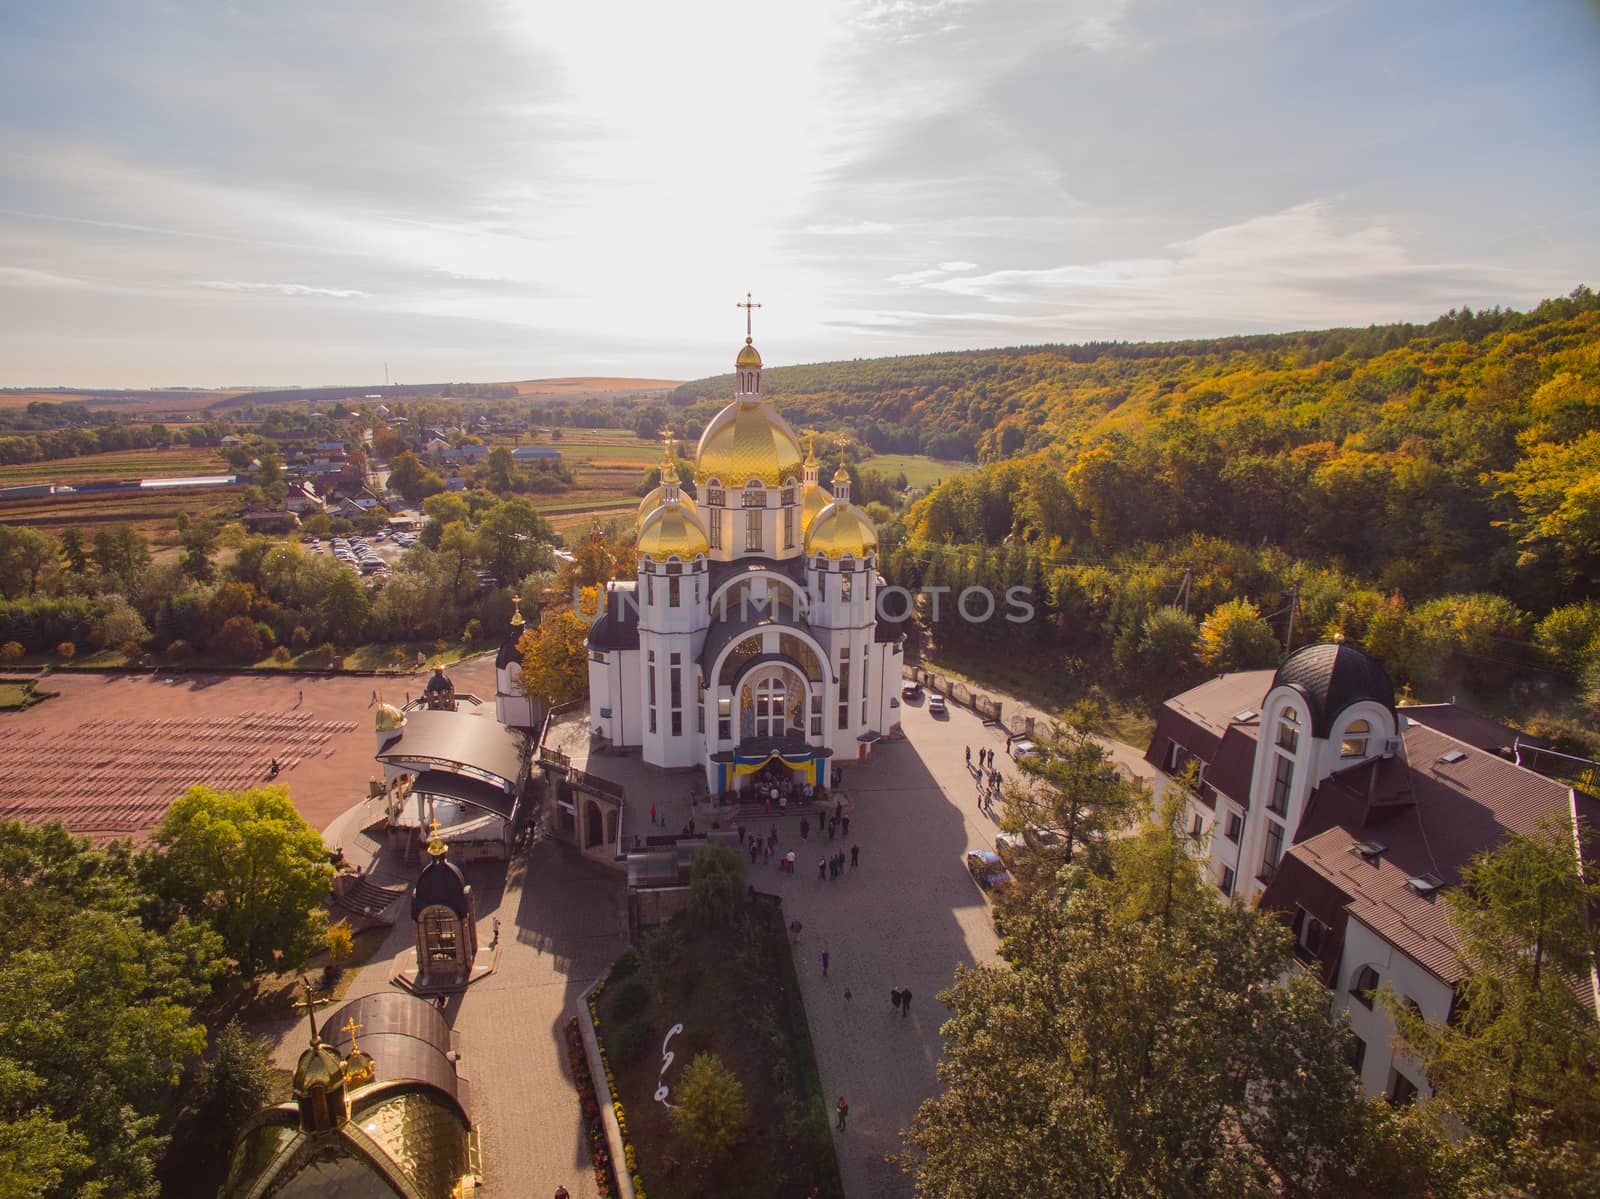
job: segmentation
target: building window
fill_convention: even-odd
[[[1179,743],[1170,739],[1165,760],[1165,771],[1170,775],[1176,774],[1187,759],[1187,752]]]
[[[718,737],[721,742],[731,739],[731,698],[719,698],[717,702],[718,706]]]
[[[707,488],[707,502],[708,506],[720,507],[725,505],[725,496],[723,488],[712,486]]]
[[[1353,1072],[1359,1077],[1363,1068],[1366,1049],[1366,1042],[1358,1036],[1352,1035],[1347,1052],[1347,1060]]]
[[[820,737],[823,732],[823,701],[820,687],[813,689],[810,699],[810,729],[812,737]]]
[[[1371,730],[1370,723],[1364,719],[1358,719],[1348,726],[1341,741],[1340,758],[1360,758],[1366,756]]]
[[[1235,884],[1235,872],[1232,868],[1224,866],[1219,884],[1219,888],[1225,896],[1232,896]]]
[[[667,581],[668,585],[668,591],[667,602],[669,606],[675,608],[679,605],[681,600],[680,587],[680,579],[677,577],[669,577]]]
[[[763,513],[762,509],[752,509],[747,513],[746,526],[746,551],[760,551],[762,547],[762,535]]]
[[[785,506],[791,506],[795,504],[795,485],[791,482],[784,487],[782,492],[781,503]]]
[[[1327,930],[1323,923],[1304,909],[1300,909],[1296,921],[1298,927],[1297,942],[1299,948],[1314,957],[1320,954]]]
[[[841,573],[840,578],[840,599],[842,603],[847,603],[851,602],[853,595],[853,576],[849,573]]]
[[[1193,814],[1190,832],[1191,837],[1197,839],[1201,836],[1203,829],[1203,819],[1200,813],[1197,812]]]
[[[1241,839],[1244,820],[1242,814],[1235,812],[1228,815],[1225,830],[1225,835],[1229,841],[1237,844]]]
[[[758,486],[750,486],[743,492],[742,505],[745,509],[764,508],[766,504],[766,497],[765,490]]]
[[[1357,973],[1350,986],[1350,993],[1353,999],[1370,1009],[1373,1005],[1373,998],[1382,978],[1372,965],[1363,965]]]
[[[677,737],[682,735],[682,678],[681,653],[671,653],[669,660],[669,693],[670,727],[671,735]],[[674,579],[670,581],[675,584],[678,580]]]
[[[646,573],[646,605],[653,605],[654,601],[654,597],[653,574]],[[647,565],[647,572],[650,568]]]
[[[656,660],[654,651],[647,651],[647,685],[648,729],[653,735],[657,730],[657,693]]]
[[[795,511],[792,506],[785,506],[783,513],[783,540],[784,548],[794,548],[794,523]]]
[[[784,682],[779,679],[769,679],[757,685],[754,695],[755,735],[761,738],[774,738],[783,736],[785,719],[786,689]]]
[[[1292,754],[1297,751],[1299,734],[1299,715],[1297,710],[1291,706],[1284,709],[1280,719],[1277,735],[1277,745]]]
[[[837,726],[841,731],[848,728],[850,684],[850,649],[844,648],[840,650],[839,680],[839,692],[840,700],[837,713]]]
[[[1388,1094],[1389,1102],[1397,1107],[1410,1105],[1415,1102],[1418,1095],[1418,1087],[1404,1075],[1396,1070],[1391,1072],[1391,1082]]]
[[[720,550],[722,546],[722,523],[720,512],[710,512],[708,516],[707,526],[709,547],[714,550]]]
[[[1268,820],[1268,829],[1259,880],[1264,883],[1270,883],[1275,874],[1276,868],[1282,856],[1284,833],[1283,826]]]
[[[1293,760],[1282,755],[1274,755],[1274,777],[1267,805],[1269,811],[1281,816],[1287,813],[1289,795],[1293,784],[1294,766]]]

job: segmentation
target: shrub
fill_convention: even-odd
[[[0,649],[0,663],[10,664],[18,661],[24,656],[25,650],[19,641],[7,641]]]
[[[309,643],[309,631],[302,625],[296,625],[293,630],[290,637],[290,644],[298,649],[304,649]]]
[[[332,667],[341,659],[334,645],[330,642],[326,642],[316,650],[316,655],[323,659],[327,666]]]
[[[479,640],[482,635],[482,622],[476,617],[467,622],[462,635],[463,644]]]
[[[180,638],[172,641],[168,644],[166,652],[169,657],[175,659],[182,659],[191,656],[193,652],[193,646],[186,640]]]
[[[257,625],[246,616],[233,616],[225,622],[213,640],[212,648],[226,660],[238,663],[251,663],[260,659],[263,649]]]
[[[56,648],[57,655],[64,659],[70,660],[75,656],[76,652],[75,644],[71,641],[62,641]]]
[[[653,1030],[646,1020],[637,1019],[625,1022],[607,1040],[607,1052],[609,1057],[619,1063],[628,1063],[638,1059],[654,1042]]]
[[[616,1020],[623,1021],[637,1015],[647,1007],[651,998],[649,988],[639,979],[628,979],[614,989],[608,988],[606,995],[611,1013]]]
[[[329,925],[324,934],[324,946],[332,962],[336,964],[341,963],[350,957],[355,949],[352,930],[348,921],[342,919]]]
[[[716,1054],[700,1053],[685,1068],[674,1091],[678,1105],[670,1111],[674,1130],[687,1141],[700,1161],[709,1164],[724,1158],[741,1138],[747,1115],[742,1083]]]
[[[280,645],[272,652],[271,659],[275,664],[286,666],[292,662],[292,654],[288,648]]]
[[[630,978],[639,970],[641,963],[640,954],[631,946],[623,951],[612,964],[608,979],[609,983],[619,983],[625,979]]]

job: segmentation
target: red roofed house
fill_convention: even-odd
[[[1145,758],[1158,769],[1157,795],[1189,761],[1199,761],[1199,792],[1187,795],[1187,824],[1203,854],[1205,875],[1227,895],[1279,912],[1293,926],[1299,958],[1334,992],[1334,1011],[1346,1015],[1361,1044],[1357,1071],[1367,1092],[1402,1099],[1428,1089],[1417,1063],[1392,1051],[1393,1024],[1371,996],[1385,982],[1432,1020],[1448,1019],[1460,977],[1456,938],[1440,896],[1473,857],[1516,833],[1532,832],[1545,816],[1600,825],[1600,801],[1518,764],[1518,734],[1452,704],[1396,707],[1392,683],[1379,662],[1351,645],[1319,643],[1294,651],[1277,670],[1224,675],[1165,702]],[[1600,1017],[1600,980],[1591,977],[1584,997]]]

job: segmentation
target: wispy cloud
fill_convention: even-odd
[[[0,286],[42,288],[84,288],[90,286],[85,280],[30,268],[7,266],[0,266]]]
[[[884,234],[893,231],[893,226],[884,222],[872,221],[862,221],[851,224],[808,224],[801,231],[807,235],[820,236],[864,236]]]
[[[316,287],[295,283],[285,283],[227,280],[211,280],[207,281],[195,281],[195,286],[213,290],[267,294],[295,297],[317,297],[347,299],[358,298],[370,298],[370,293],[356,289],[340,289]]]

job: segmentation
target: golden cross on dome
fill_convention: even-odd
[[[747,291],[746,301],[742,303],[736,303],[736,307],[742,308],[746,310],[747,322],[747,343],[749,343],[752,337],[752,332],[751,321],[753,309],[762,307],[761,304],[751,302],[751,293]]]
[[[350,1038],[352,1056],[357,1052],[357,1038],[356,1034],[364,1029],[364,1025],[355,1021],[352,1015],[340,1030],[348,1034]]]
[[[292,1006],[296,1009],[304,1009],[307,1013],[312,1043],[316,1045],[320,1040],[316,1027],[314,1013],[315,1007],[330,1002],[326,998],[318,999],[313,990],[309,979],[302,975],[300,981],[304,990],[304,998],[294,1002]]]

